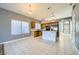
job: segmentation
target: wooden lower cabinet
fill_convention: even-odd
[[[36,30],[38,31],[34,31],[34,37],[42,36],[42,31]]]

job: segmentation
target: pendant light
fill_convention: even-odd
[[[28,6],[29,8],[28,14],[32,14],[31,5],[31,4]]]

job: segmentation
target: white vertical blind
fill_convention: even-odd
[[[41,29],[41,24],[37,23],[35,23],[35,29]]]
[[[29,33],[30,32],[29,27],[29,22],[22,21],[16,20],[11,20],[11,33],[12,35],[16,35],[20,34]]]
[[[11,23],[11,34],[14,35],[21,34],[21,21],[16,20],[12,20]]]
[[[23,20],[22,25],[22,33],[29,33],[29,23],[28,22],[24,22]]]

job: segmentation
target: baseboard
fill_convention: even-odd
[[[11,43],[11,42],[19,41],[30,37],[24,37],[25,38],[15,39],[15,40],[10,40],[10,41],[2,42],[2,43],[0,43],[1,44]],[[31,36],[30,36],[31,37]]]

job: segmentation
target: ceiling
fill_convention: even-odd
[[[46,20],[50,20],[53,19],[51,20],[56,19],[67,17],[70,17],[72,14],[72,6],[69,5],[71,4],[65,3],[34,3],[30,4],[26,3],[0,3],[0,7],[14,12],[27,16],[40,20],[43,20],[41,19]],[[28,14],[29,10],[29,5],[31,5],[31,8],[32,14]],[[50,7],[52,8],[48,10],[49,7]]]

